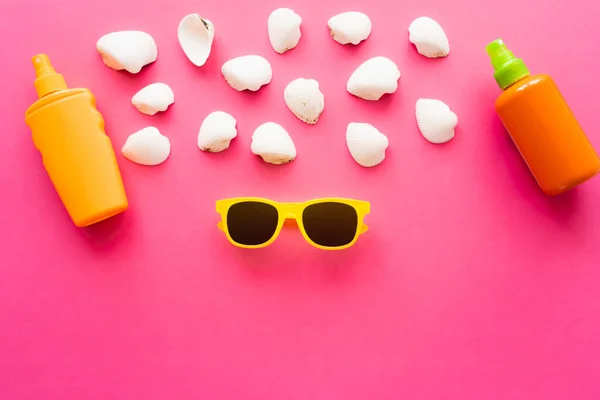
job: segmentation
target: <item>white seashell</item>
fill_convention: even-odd
[[[178,39],[180,45],[188,59],[195,65],[199,67],[204,65],[209,57],[211,50],[215,34],[214,26],[211,21],[202,18],[197,14],[189,14],[180,21],[178,28]]]
[[[133,162],[144,165],[158,165],[165,161],[170,156],[170,143],[169,139],[161,134],[157,128],[153,127],[148,127],[130,135],[126,141],[122,148],[122,154],[128,159]]]
[[[455,134],[455,128],[458,122],[457,115],[442,101],[434,99],[425,99],[421,98],[416,103],[416,118],[419,129],[423,137],[431,143],[439,144],[447,142],[453,138]]]
[[[412,22],[409,27],[409,41],[415,45],[419,54],[423,55],[429,58],[434,58],[445,57],[449,54],[450,48],[448,39],[442,27],[434,20],[428,17],[419,17]]]
[[[364,167],[372,167],[381,163],[385,158],[385,152],[388,146],[388,138],[373,126],[366,123],[351,123],[347,126],[346,137],[347,146],[352,156],[357,163]]]
[[[385,94],[394,93],[398,87],[398,81],[401,75],[400,71],[395,63],[386,57],[375,57],[366,61],[355,70],[347,82],[347,90],[352,94],[363,99],[373,101],[379,100]]]
[[[239,91],[247,90],[256,91],[262,86],[270,83],[272,78],[272,71],[271,66],[265,58],[257,55],[248,55],[232,59],[224,63],[221,69],[223,76],[231,87]]]
[[[119,31],[110,33],[101,37],[97,42],[96,47],[104,62],[107,66],[115,70],[126,70],[133,74],[137,73],[146,65],[156,61],[158,53],[156,44],[152,36],[144,32],[138,31]]]
[[[308,124],[315,124],[318,120],[320,115],[324,109],[324,94],[320,91],[318,82],[313,79],[298,78],[289,83],[284,90],[284,99],[288,107],[299,119]]]
[[[255,154],[261,156],[265,162],[278,165],[287,163],[293,161],[296,157],[296,148],[290,136],[282,126],[272,122],[267,122],[258,127],[254,132],[252,136],[251,151]]]
[[[232,139],[237,136],[236,123],[236,119],[231,115],[225,112],[219,111],[215,111],[208,115],[202,123],[198,136],[198,146],[201,150],[209,152],[220,152],[228,148]]]
[[[154,83],[143,88],[134,95],[132,99],[132,104],[141,112],[148,115],[153,115],[159,112],[166,111],[169,106],[174,103],[174,94],[171,88],[167,85],[163,83]]]
[[[302,18],[292,10],[288,8],[279,8],[272,12],[268,19],[268,34],[271,45],[276,52],[281,54],[297,46],[301,36],[300,26],[302,22]]]
[[[328,22],[328,25],[332,39],[341,44],[346,44],[351,43],[355,45],[368,38],[371,32],[372,26],[370,19],[366,14],[359,12],[345,12],[331,17]]]

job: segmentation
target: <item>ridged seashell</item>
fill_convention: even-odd
[[[268,122],[259,126],[254,132],[252,136],[251,151],[255,154],[261,156],[265,162],[278,165],[287,163],[293,161],[296,157],[296,148],[290,136],[284,128],[278,124],[272,122]]]
[[[122,148],[122,154],[129,160],[136,163],[144,165],[158,165],[165,161],[170,156],[170,143],[169,139],[161,134],[157,128],[153,127],[148,127],[130,135],[126,141]]]
[[[247,55],[232,59],[224,63],[221,69],[223,76],[231,87],[239,91],[247,90],[256,91],[262,86],[270,83],[272,78],[272,68],[268,61],[263,57],[256,55]]]
[[[351,43],[355,45],[368,38],[371,32],[372,26],[370,19],[366,14],[359,12],[345,12],[331,17],[328,22],[328,25],[332,39],[341,44],[346,44]]]
[[[201,150],[209,152],[220,152],[228,148],[232,139],[237,136],[236,123],[236,119],[231,115],[225,112],[219,111],[215,111],[208,115],[202,123],[198,136],[198,146]]]
[[[174,103],[174,94],[171,88],[167,84],[161,83],[155,83],[145,87],[136,93],[132,98],[132,104],[141,112],[147,115],[153,115],[159,112],[166,111],[170,105]]]
[[[210,55],[215,34],[214,26],[211,21],[205,19],[194,13],[186,16],[180,21],[178,28],[178,39],[180,45],[188,59],[195,65],[199,67],[205,64]]]
[[[419,129],[423,137],[431,143],[439,144],[447,142],[455,136],[455,128],[458,122],[458,118],[456,114],[450,110],[449,106],[440,100],[432,99],[425,99],[421,98],[416,103],[416,118]]]
[[[381,163],[385,158],[385,152],[389,144],[387,137],[373,126],[367,123],[351,123],[347,126],[346,137],[347,146],[352,156],[357,163],[364,167],[372,167]]]
[[[292,10],[288,8],[280,8],[273,11],[268,18],[268,34],[271,45],[276,52],[281,54],[297,46],[301,36],[300,26],[302,22],[302,18]]]
[[[110,33],[101,37],[97,42],[96,47],[104,62],[107,66],[115,70],[125,70],[133,74],[138,73],[144,66],[156,61],[158,53],[156,44],[152,36],[144,32],[138,31],[119,31]]]
[[[350,77],[347,83],[347,88],[348,92],[362,99],[373,101],[379,100],[385,94],[390,94],[395,92],[398,87],[398,81],[401,75],[400,71],[395,63],[388,58],[379,56],[370,59],[366,61],[357,68]]]
[[[325,106],[323,93],[320,91],[318,82],[313,79],[298,78],[289,83],[284,90],[284,99],[288,107],[299,119],[308,124],[315,124],[318,120],[320,115],[323,111]]]
[[[444,57],[448,55],[450,51],[449,41],[442,27],[434,20],[428,17],[419,17],[412,22],[409,27],[409,41],[415,45],[419,54],[423,55],[429,58],[435,58]]]

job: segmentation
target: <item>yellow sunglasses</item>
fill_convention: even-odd
[[[286,220],[295,220],[305,240],[315,247],[326,250],[340,250],[345,249],[353,245],[361,234],[366,232],[368,228],[363,222],[364,217],[370,212],[370,202],[339,198],[323,198],[300,203],[282,203],[262,198],[245,197],[220,200],[216,201],[216,210],[221,216],[222,220],[217,226],[226,233],[227,238],[233,245],[243,248],[263,248],[273,243],[278,236]]]

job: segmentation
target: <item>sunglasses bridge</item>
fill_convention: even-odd
[[[303,209],[299,210],[298,207],[303,203],[281,203],[279,206],[280,217],[286,221],[290,220],[294,220],[301,216]]]

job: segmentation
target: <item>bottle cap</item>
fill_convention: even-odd
[[[486,50],[491,60],[494,70],[494,77],[498,84],[503,89],[505,89],[521,79],[530,75],[529,71],[523,61],[519,58],[515,57],[511,51],[507,48],[502,39],[497,39],[486,46]]]
[[[68,89],[63,76],[55,71],[47,55],[43,54],[40,54],[33,57],[32,60],[36,74],[36,79],[34,83],[39,99],[49,94],[60,90],[64,90]]]

